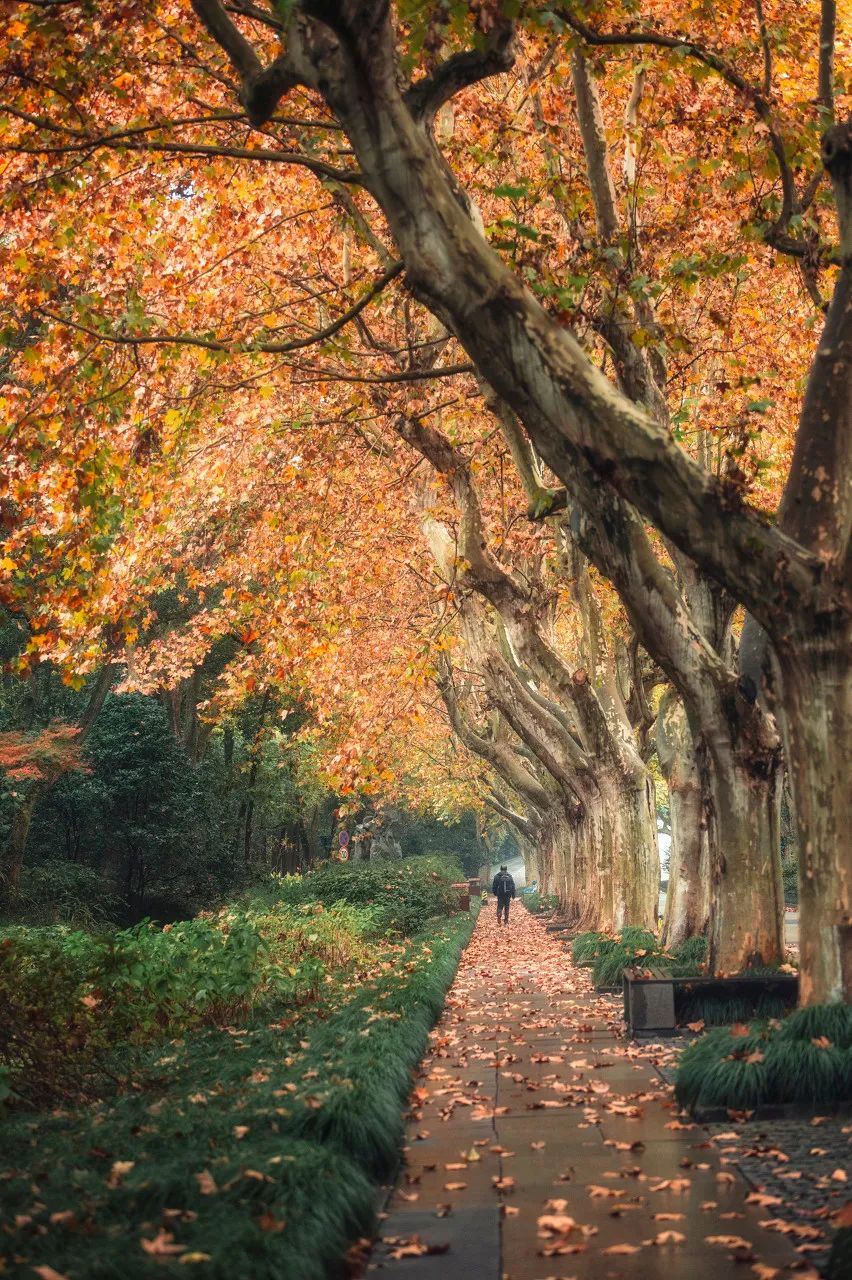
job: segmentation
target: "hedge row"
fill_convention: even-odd
[[[336,1273],[349,1242],[372,1228],[376,1181],[391,1177],[397,1162],[412,1071],[422,1055],[473,924],[472,917],[459,916],[387,955],[370,981],[352,980],[342,993],[343,1003],[324,1019],[316,1010],[290,1021],[256,1020],[223,1029],[196,1031],[152,1051],[132,1090],[98,1106],[29,1118],[18,1115],[4,1125],[0,1179],[10,1229],[0,1238],[0,1268],[50,1266],[73,1280],[113,1280],[161,1276],[169,1259],[190,1263],[192,1274],[215,1279],[249,1274],[256,1280],[323,1280]]]

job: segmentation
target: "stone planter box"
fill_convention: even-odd
[[[629,966],[624,970],[623,983],[624,1019],[631,1035],[660,1033],[673,1034],[677,1028],[675,1009],[675,992],[701,989],[706,993],[726,993],[747,999],[753,997],[756,1004],[761,995],[779,995],[793,1007],[798,1001],[798,976],[790,974],[752,975],[746,974],[723,978],[707,976],[676,978],[662,968]]]

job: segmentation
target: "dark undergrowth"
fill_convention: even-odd
[[[762,1105],[795,1104],[807,1107],[823,1107],[852,1101],[852,1007],[844,1004],[800,1008],[780,1022],[735,1026],[708,1031],[685,1049],[679,1061],[675,1089],[678,1103],[691,1109],[724,1108],[739,1111],[750,1110]]]
[[[224,1028],[195,1030],[146,1052],[134,1073],[132,1085],[93,1105],[38,1114],[14,1114],[3,1123],[0,1189],[6,1227],[0,1239],[0,1273],[26,1275],[46,1265],[72,1280],[107,1280],[189,1273],[207,1277],[251,1276],[255,1280],[322,1280],[342,1273],[345,1250],[373,1226],[376,1182],[391,1176],[397,1164],[412,1070],[420,1059],[474,921],[460,915],[389,951],[367,977],[330,988],[327,1002],[274,1022],[268,1013]]]

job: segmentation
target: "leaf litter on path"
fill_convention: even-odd
[[[813,1228],[763,1216],[777,1199],[736,1175],[744,1140],[743,1126],[716,1136],[677,1111],[672,1088],[657,1071],[672,1066],[678,1051],[669,1043],[631,1043],[625,1036],[620,1000],[593,991],[587,971],[573,967],[566,947],[520,906],[515,906],[509,927],[499,927],[486,907],[461,962],[413,1090],[406,1179],[391,1200],[381,1249],[374,1252],[368,1269],[381,1271],[384,1260],[415,1262],[439,1251],[446,1255],[441,1265],[444,1280],[463,1280],[453,1265],[453,1235],[432,1245],[419,1234],[394,1233],[395,1211],[413,1213],[404,1188],[416,1180],[422,1217],[450,1228],[457,1219],[449,1193],[456,1193],[467,1210],[499,1200],[504,1257],[525,1258],[523,1274],[532,1276],[536,1258],[570,1257],[579,1280],[619,1274],[617,1262],[649,1250],[666,1252],[672,1280],[693,1274],[695,1254],[730,1259],[738,1274],[808,1280],[810,1263],[781,1237],[792,1236],[794,1245],[814,1244]],[[485,1177],[446,1182],[443,1170],[474,1173],[481,1168]],[[461,1153],[456,1159],[431,1159],[435,1144],[442,1155],[449,1145]],[[741,1221],[750,1238],[724,1230],[732,1218]],[[543,1191],[548,1175],[553,1188],[566,1188],[561,1199]],[[522,1149],[517,1124],[524,1117],[528,1127]],[[519,1168],[508,1175],[503,1162],[516,1157]],[[688,1211],[691,1203],[703,1211],[699,1225]],[[571,1168],[566,1172],[566,1141],[571,1137]],[[483,1136],[470,1142],[470,1127],[481,1126]],[[511,1267],[504,1261],[503,1280],[513,1280]],[[611,1158],[612,1166],[601,1171],[602,1157]],[[451,1141],[457,1127],[463,1143]]]

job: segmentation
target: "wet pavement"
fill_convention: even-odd
[[[778,1213],[778,1186],[764,1186],[756,1162],[745,1178],[743,1147],[722,1127],[706,1128],[678,1115],[670,1087],[656,1069],[670,1064],[676,1051],[671,1045],[638,1045],[625,1039],[619,1001],[592,992],[586,971],[574,969],[563,946],[533,917],[516,907],[508,929],[499,928],[489,909],[483,910],[416,1082],[401,1181],[389,1196],[378,1242],[366,1270],[388,1280],[460,1280],[464,1276],[499,1280],[666,1280],[735,1277],[816,1277],[812,1264],[825,1245]]]

